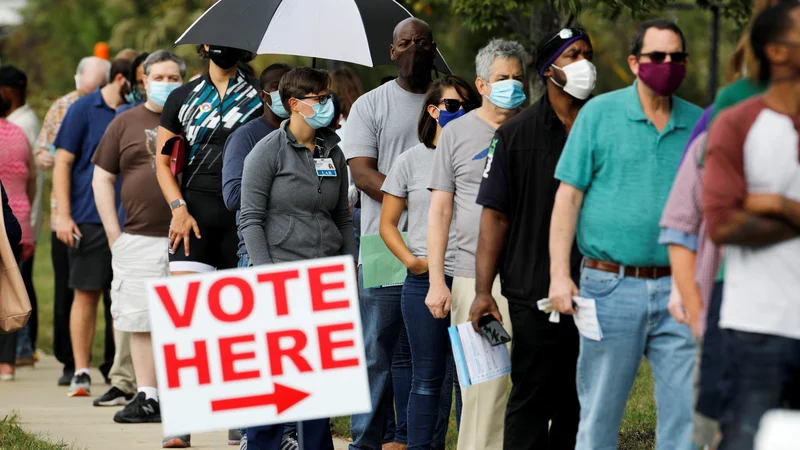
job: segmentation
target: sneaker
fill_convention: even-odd
[[[228,432],[228,445],[231,446],[239,445],[242,438],[242,436],[237,429],[229,429]]]
[[[61,376],[59,377],[58,382],[58,386],[70,386],[71,381],[74,375],[74,371],[65,369]]]
[[[115,414],[114,419],[116,423],[161,423],[160,408],[158,401],[151,399],[147,399],[144,392],[140,392],[136,396],[133,401],[129,403],[126,407]],[[182,448],[180,447],[165,447],[168,448]]]
[[[30,366],[34,366],[35,360],[33,356],[33,355],[29,356],[17,358],[16,358],[15,362],[15,366],[18,367]]]
[[[284,435],[281,442],[280,446],[280,450],[298,450],[299,446],[298,441],[290,435]]]
[[[243,434],[239,445],[239,450],[247,450],[247,438],[246,434]]]
[[[134,394],[125,392],[115,387],[113,387],[104,394],[93,401],[93,405],[96,407],[103,406],[124,406],[129,404],[134,398]]]
[[[85,373],[78,375],[74,375],[71,381],[67,396],[72,397],[87,397],[91,395],[91,379],[89,375]]]
[[[185,435],[183,436],[165,437],[162,441],[162,448],[187,448],[191,447],[190,435]]]

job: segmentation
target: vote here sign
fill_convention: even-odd
[[[152,334],[164,434],[173,435],[364,413],[371,409],[353,259],[346,256],[161,279],[150,282],[148,290]]]

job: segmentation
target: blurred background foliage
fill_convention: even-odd
[[[453,72],[468,79],[474,79],[474,55],[492,37],[516,38],[532,51],[544,34],[568,24],[586,27],[593,39],[599,75],[596,94],[626,86],[633,80],[627,64],[629,42],[637,23],[652,17],[667,17],[676,21],[686,33],[691,62],[688,78],[678,94],[700,105],[708,105],[712,98],[709,90],[712,11],[715,7],[719,13],[719,33],[718,78],[723,79],[729,56],[749,15],[750,0],[598,0],[399,0],[415,15],[429,22],[443,55]],[[49,101],[72,90],[75,66],[81,57],[91,55],[96,41],[106,41],[111,48],[111,54],[128,47],[144,51],[170,47],[181,33],[212,4],[213,0],[30,0],[22,13],[24,23],[12,29],[3,48],[5,62],[15,64],[27,71],[30,79],[32,100]],[[351,66],[361,76],[366,89],[377,86],[381,78],[394,73],[393,67],[372,68]],[[251,63],[257,73],[272,62],[284,61],[294,65],[310,65],[310,58],[263,54]],[[186,59],[193,72],[202,71],[202,62],[195,54],[193,46],[180,46],[174,50]],[[334,69],[341,63],[321,60],[318,66]],[[535,91],[539,82],[532,76],[530,87]]]

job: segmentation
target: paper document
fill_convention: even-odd
[[[573,300],[576,305],[576,314],[574,317],[575,324],[581,334],[588,339],[598,341],[602,340],[603,336],[601,328],[597,317],[596,304],[594,299],[588,299],[580,297],[573,297]]]
[[[554,309],[549,299],[550,298],[545,298],[538,301],[537,302],[538,309],[546,313],[550,313],[549,321],[552,323],[560,323],[560,313]]]
[[[511,364],[508,349],[506,345],[493,346],[472,328],[472,324],[469,322],[448,328],[460,385],[464,387],[490,380],[511,373]]]
[[[367,235],[361,237],[360,242],[363,284],[364,288],[378,287],[383,286],[398,285],[403,283],[407,275],[407,269],[400,260],[393,255],[379,235]],[[403,231],[402,235],[404,242],[407,242],[407,233]]]

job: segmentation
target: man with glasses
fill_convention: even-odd
[[[470,312],[470,319],[477,330],[479,319],[487,314],[499,314],[497,303],[491,292],[492,284],[499,270],[503,295],[508,299],[509,317],[514,329],[511,379],[513,384],[505,416],[504,448],[574,450],[579,418],[579,406],[575,384],[576,361],[578,354],[578,335],[571,317],[565,316],[557,323],[550,322],[549,315],[537,310],[537,300],[547,297],[549,282],[549,261],[548,244],[551,212],[559,182],[554,177],[556,164],[578,113],[589,97],[595,85],[596,69],[592,63],[593,51],[589,37],[583,29],[567,28],[555,33],[538,46],[535,65],[547,92],[535,104],[501,126],[494,135],[495,143],[487,162],[476,203],[483,206],[476,256],[476,296]],[[581,256],[573,245],[570,274],[577,280]]]
[[[692,374],[695,346],[690,329],[675,321],[667,310],[672,277],[666,247],[658,244],[659,220],[692,128],[703,110],[673,95],[686,75],[687,59],[684,35],[675,24],[664,19],[645,22],[633,38],[629,67],[638,78],[632,86],[593,99],[584,106],[572,129],[554,175],[562,182],[556,195],[550,231],[551,279],[548,298],[560,313],[576,314],[572,296],[594,299],[602,337],[597,341],[581,336],[577,369],[578,391],[581,413],[576,449],[616,449],[619,428],[629,393],[643,356],[647,357],[654,373],[657,410],[657,447],[674,450],[692,449]],[[576,232],[579,248],[584,257],[579,291],[571,277],[571,255]]]

